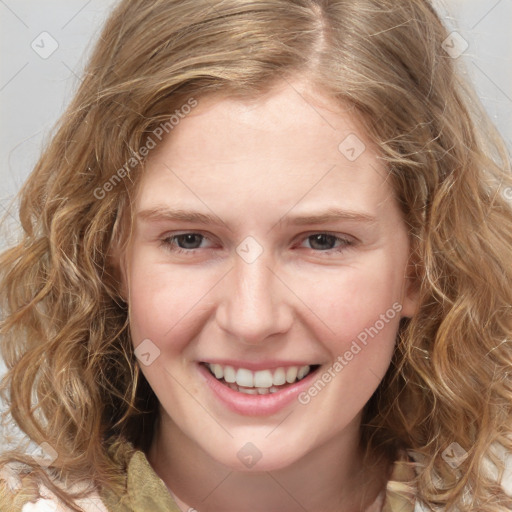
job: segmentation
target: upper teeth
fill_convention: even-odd
[[[264,388],[268,388],[294,382],[302,379],[310,372],[310,366],[306,365],[301,367],[295,366],[285,367],[280,367],[273,370],[268,369],[254,372],[244,368],[240,368],[236,369],[230,365],[225,366],[218,364],[206,364],[218,380],[222,378],[228,383],[235,383],[240,386],[247,387]]]

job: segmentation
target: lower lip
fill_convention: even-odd
[[[204,364],[199,364],[199,370],[209,387],[220,402],[236,413],[248,416],[266,416],[274,414],[292,403],[298,400],[298,395],[309,387],[316,376],[318,368],[296,383],[291,384],[279,391],[263,395],[251,395],[236,391],[222,383],[213,376]]]

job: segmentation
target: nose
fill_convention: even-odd
[[[267,258],[262,255],[256,261],[249,263],[235,255],[234,267],[220,285],[220,292],[221,296],[216,313],[217,323],[221,329],[240,342],[247,344],[259,344],[274,335],[287,333],[293,322],[293,316],[291,300],[293,294],[288,290],[279,277],[279,273],[276,269],[272,269]]]

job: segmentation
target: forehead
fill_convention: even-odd
[[[245,210],[255,200],[261,205],[270,199],[283,207],[300,202],[323,200],[333,202],[343,196],[347,207],[371,205],[377,200],[381,201],[391,192],[386,182],[387,172],[352,109],[339,105],[320,93],[300,83],[284,82],[261,97],[244,101],[216,96],[199,99],[196,107],[186,115],[150,156],[141,184],[139,199],[139,209],[150,206],[148,203],[182,200],[186,197],[197,202],[204,198],[213,201],[219,198],[229,199]]]
[[[173,154],[176,159],[191,161],[198,159],[211,158],[215,161],[227,158],[226,146],[230,147],[233,158],[245,150],[248,156],[253,148],[265,145],[266,151],[260,158],[276,155],[294,160],[318,158],[323,161],[331,156],[339,157],[339,144],[350,134],[356,134],[361,139],[368,139],[356,117],[354,108],[334,101],[317,88],[301,82],[281,82],[266,93],[254,98],[241,100],[218,94],[197,99],[198,105],[185,116],[181,120],[154,154],[158,155],[164,151]]]

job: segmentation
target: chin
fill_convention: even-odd
[[[221,453],[211,453],[211,456],[214,460],[233,471],[247,473],[257,473],[284,469],[298,462],[300,456],[295,449],[292,453],[276,449],[275,445],[271,445],[268,441],[266,443],[255,441],[249,441],[242,443],[237,442],[233,449],[229,448]]]

